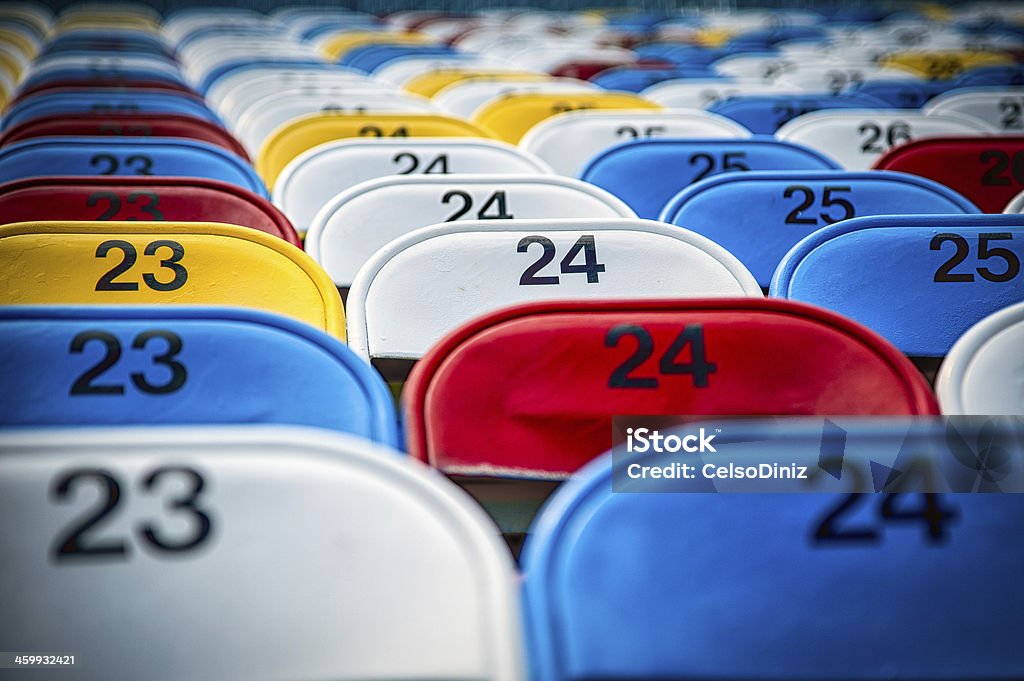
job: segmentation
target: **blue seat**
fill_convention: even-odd
[[[188,177],[200,177],[232,183],[267,198],[267,191],[252,167],[235,154],[215,145],[199,141],[175,138],[125,138],[106,136],[102,137],[59,137],[31,139],[0,147],[0,183],[31,177],[50,176],[54,174],[91,176],[104,175],[150,175]]]
[[[975,480],[977,472],[958,462],[942,420],[906,424],[841,422],[826,429],[820,420],[768,424],[719,422],[715,454],[629,454],[620,449],[591,463],[555,493],[534,524],[523,554],[525,627],[533,681],[696,679],[778,681],[800,679],[879,681],[896,678],[966,680],[1022,678],[1024,669],[1018,634],[1024,627],[1024,543],[1018,541],[1024,520],[1024,494],[936,494],[848,493],[856,479],[867,493],[879,488],[871,464],[898,461],[904,450],[916,452],[933,473],[943,463]],[[777,480],[779,494],[724,492],[729,489],[764,489],[768,483],[738,487],[741,481],[703,478],[704,467],[753,466],[769,462],[805,466],[811,480]],[[995,435],[1019,472],[1023,446],[1020,425],[972,425],[956,430],[969,448]],[[685,462],[696,467],[694,480],[630,480],[631,465],[670,465]],[[827,457],[819,469],[819,455],[840,438],[847,442],[843,459]],[[825,472],[843,466],[841,481]],[[670,431],[680,436],[697,430]]]
[[[822,170],[840,168],[836,163],[819,152],[805,147],[763,137],[746,139],[638,139],[612,147],[594,157],[583,170],[581,178],[614,194],[625,202],[642,218],[656,218],[670,199],[688,186],[706,177],[727,172],[755,170]]]
[[[800,115],[815,111],[827,109],[865,109],[892,108],[885,102],[872,96],[857,93],[835,95],[823,94],[789,95],[783,96],[750,95],[733,97],[715,103],[707,110],[727,117],[739,123],[754,133],[769,135],[773,134],[785,123]]]
[[[120,30],[114,33],[93,29],[77,29],[56,36],[46,46],[40,55],[63,54],[73,52],[94,52],[101,49],[106,51],[131,52],[172,57],[173,55],[165,43],[155,36],[147,32]]]
[[[220,65],[212,69],[204,75],[197,89],[199,93],[205,95],[217,80],[227,75],[243,69],[249,69],[283,67],[290,69],[303,69],[326,70],[327,65],[322,61],[297,57],[292,59],[284,58],[271,61],[254,58],[239,58]]]
[[[3,119],[0,129],[6,129],[35,118],[54,115],[72,115],[80,113],[93,113],[99,111],[109,111],[150,114],[186,115],[221,125],[220,119],[197,99],[179,94],[164,92],[138,92],[127,89],[112,89],[104,88],[71,92],[44,92],[19,101],[9,109]]]
[[[0,426],[269,423],[315,426],[346,432],[397,446],[397,416],[387,386],[375,371],[338,341],[312,327],[274,314],[236,308],[159,306],[143,307],[9,307],[0,309],[0,379],[5,387],[0,393]]]
[[[70,83],[78,81],[87,82],[95,81],[98,77],[107,79],[114,84],[125,81],[135,81],[160,82],[187,87],[183,78],[160,71],[141,68],[119,68],[99,71],[86,67],[53,70],[27,78],[19,86],[21,90],[28,90],[49,83]]]
[[[887,103],[890,107],[905,109],[915,109],[919,108],[932,98],[956,87],[951,81],[934,80],[894,79],[892,80],[874,80],[863,83],[855,87],[850,93],[873,97]]]
[[[659,219],[704,235],[724,247],[744,263],[763,288],[767,288],[779,263],[790,249],[806,236],[830,224],[858,216],[908,213],[927,214],[980,213],[972,203],[952,190],[933,181],[908,174],[885,171],[858,172],[830,171],[762,171],[711,177],[683,190],[667,204]]]
[[[1018,66],[986,66],[967,70],[958,76],[954,81],[955,87],[998,86],[1015,86],[1024,85],[1024,67]]]
[[[447,46],[374,44],[370,44],[348,50],[337,63],[342,66],[366,73],[371,73],[390,61],[407,57],[425,57],[470,59],[472,55],[461,53]]]
[[[819,230],[798,243],[784,258],[771,281],[770,295],[817,304],[850,317],[875,330],[907,354],[918,357],[942,357],[968,328],[993,312],[1024,299],[1024,275],[1021,271],[1021,261],[1024,257],[1024,215],[951,215],[943,216],[881,216],[857,218]]]
[[[715,61],[727,55],[729,51],[719,48],[708,48],[671,42],[655,42],[636,46],[634,51],[639,59],[645,59],[665,61],[671,62],[680,66],[708,66]]]
[[[705,79],[718,77],[716,73],[708,67],[699,65],[689,65],[672,68],[615,67],[602,71],[589,80],[604,89],[638,93],[650,86],[663,81],[676,79],[697,78]]]

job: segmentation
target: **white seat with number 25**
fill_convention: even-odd
[[[134,428],[9,431],[0,435],[0,594],[0,639],[14,651],[63,651],[80,657],[75,666],[60,669],[61,679],[275,681],[300,679],[518,681],[524,678],[515,572],[497,530],[469,496],[420,465],[363,439],[312,429],[248,426],[244,427]]]
[[[509,144],[492,139],[439,138],[382,138],[341,140],[317,146],[298,156],[283,169],[274,186],[273,201],[301,231],[307,229],[317,213],[339,193],[369,179],[392,175],[471,173],[552,173],[551,169],[536,157]]]
[[[529,219],[544,218],[599,218],[636,217],[634,212],[619,199],[604,190],[582,181],[550,175],[453,175],[405,175],[380,178],[361,183],[337,196],[312,221],[305,242],[305,249],[330,275],[337,286],[348,287],[361,266],[389,242],[421,227],[459,220]]]
[[[751,273],[735,257],[710,240],[685,229],[650,220],[619,218],[613,219],[486,220],[452,222],[416,230],[380,249],[360,270],[350,290],[348,300],[349,347],[368,359],[417,359],[450,330],[480,314],[517,303],[547,299],[590,298],[608,299],[737,296],[760,296],[762,291]]]

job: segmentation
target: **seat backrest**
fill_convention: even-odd
[[[624,446],[599,459],[558,490],[533,526],[524,551],[524,610],[532,677],[538,681],[624,680],[714,678],[723,680],[804,678],[881,680],[895,677],[956,679],[1014,678],[1024,671],[1013,633],[1024,625],[1024,612],[1015,606],[1024,596],[1020,575],[1024,546],[1004,539],[1019,532],[1024,496],[1016,494],[849,493],[879,489],[872,474],[878,465],[898,468],[902,454],[914,455],[917,467],[940,478],[945,466],[960,468],[942,422],[824,422],[811,420],[772,424],[722,421],[713,424],[716,454],[629,454]],[[803,472],[808,479],[725,479],[735,469],[761,471],[761,466]],[[998,430],[1017,467],[1023,452],[1020,424]],[[631,479],[661,466],[674,470],[685,461],[694,479]],[[724,636],[743,654],[723,655],[718,646]],[[965,429],[963,438],[972,444],[982,434],[977,427]],[[682,437],[698,432],[694,426],[660,433]],[[838,447],[843,459],[820,458]],[[850,645],[833,646],[839,636]]]
[[[818,308],[776,300],[747,298],[719,300],[578,301],[522,305],[477,318],[445,337],[415,366],[403,394],[403,419],[409,453],[450,474],[548,477],[569,474],[612,446],[612,416],[627,414],[654,416],[698,415],[935,414],[938,407],[924,378],[898,350],[863,326]]]
[[[53,222],[19,223],[0,227],[0,305],[91,304],[164,304],[225,305],[255,308],[290,316],[344,339],[344,313],[338,292],[324,271],[305,253],[285,241],[253,229],[216,223],[166,222]]]
[[[723,117],[701,111],[647,110],[582,110],[558,114],[539,123],[529,130],[519,143],[520,147],[537,155],[561,175],[578,177],[591,158],[608,148],[629,140],[657,137],[714,138],[746,138],[750,136],[747,130]]]
[[[377,252],[359,271],[348,295],[349,345],[366,358],[417,359],[448,332],[476,316],[515,303],[566,298],[615,299],[651,297],[664,298],[762,295],[756,281],[731,254],[712,242],[689,231],[653,221],[621,218],[611,219],[487,220],[458,221],[424,228],[401,237]]]
[[[321,144],[347,138],[362,137],[380,138],[385,137],[403,138],[408,137],[489,137],[490,135],[468,121],[438,114],[414,113],[384,114],[342,114],[320,113],[294,119],[276,129],[264,142],[257,157],[256,170],[270,188],[274,186],[279,175],[290,162],[301,154]]]
[[[379,375],[335,338],[288,318],[247,309],[184,306],[38,307],[13,306],[0,309],[0,373],[7,388],[0,396],[0,426],[68,426],[168,424],[237,424],[260,423],[306,425],[346,432],[394,446],[399,442],[392,398]]]
[[[1020,351],[1024,338],[1024,303],[1019,303],[997,311],[975,324],[955,342],[940,368],[936,381],[936,392],[944,414],[962,414],[977,415],[1024,414],[1024,357]]]
[[[793,93],[784,88],[757,79],[745,78],[731,78],[722,76],[718,78],[696,79],[676,79],[662,82],[651,86],[641,92],[642,96],[665,107],[695,109],[704,109],[719,101],[732,97],[757,95],[780,96]]]
[[[632,218],[636,215],[620,200],[598,188],[581,181],[552,175],[499,175],[454,174],[391,176],[363,182],[337,196],[317,214],[306,235],[305,250],[323,266],[339,288],[348,288],[359,270],[378,250],[393,240],[422,227],[461,220],[569,218]]]
[[[266,189],[251,167],[239,157],[217,146],[192,140],[169,138],[138,138],[96,137],[66,138],[33,138],[0,148],[0,182],[36,177],[52,176],[56,170],[65,175],[95,176],[122,175],[152,175],[176,177],[200,177],[232,183],[266,198]]]
[[[50,429],[0,433],[0,549],[5,557],[0,591],[6,603],[0,636],[21,651],[56,646],[81,656],[76,666],[62,669],[68,679],[93,679],[97,670],[117,670],[116,677],[162,680],[209,677],[231,681],[257,678],[276,681],[300,678],[489,681],[521,681],[524,676],[515,571],[493,525],[467,497],[448,482],[384,448],[363,439],[311,429],[251,426],[243,428]]]
[[[817,304],[850,317],[875,330],[908,355],[941,358],[968,328],[990,313],[1024,299],[1024,276],[1021,272],[1021,261],[1024,257],[1024,217],[1004,215],[909,216],[899,215],[855,218],[815,232],[796,245],[781,262],[771,284],[770,295]]]
[[[951,112],[970,116],[984,121],[995,129],[1011,134],[1017,131],[1024,131],[1024,91],[1020,88],[990,87],[991,88],[957,89],[946,94],[940,95],[931,100],[922,108],[926,114],[943,114]]]
[[[274,188],[273,200],[300,230],[308,229],[315,215],[337,195],[367,180],[389,176],[456,174],[552,173],[551,169],[535,156],[502,141],[468,138],[419,138],[399,139],[385,138],[341,140],[320,145],[298,156],[283,169]]]
[[[4,223],[39,221],[83,221],[130,220],[188,222],[216,222],[253,228],[281,238],[295,246],[302,247],[299,237],[285,216],[266,199],[233,184],[200,178],[184,178],[140,176],[105,176],[101,177],[41,177],[15,181],[0,185],[0,215]]]
[[[730,119],[756,134],[772,135],[783,125],[794,118],[807,113],[821,110],[844,109],[887,108],[887,104],[870,96],[853,92],[833,95],[823,94],[791,95],[751,95],[735,97],[720,101],[708,107],[709,111]]]
[[[915,110],[825,110],[801,115],[782,126],[775,134],[778,139],[808,146],[832,157],[848,170],[868,170],[887,152],[913,140],[938,137],[979,136],[994,134],[997,130],[980,120],[958,114],[927,115]]]
[[[695,182],[717,174],[755,170],[823,170],[840,168],[835,162],[815,150],[766,138],[732,139],[658,139],[629,141],[606,150],[593,158],[582,171],[581,178],[606,190],[620,198],[642,218],[657,218],[671,198]]]
[[[535,74],[522,73],[518,74],[509,73],[503,76],[467,78],[447,86],[433,96],[431,101],[438,107],[455,115],[470,119],[477,109],[491,100],[513,92],[540,92],[547,91],[566,92],[579,91],[588,92],[599,91],[599,87],[590,82],[563,78],[548,78]]]
[[[109,113],[128,112],[187,115],[218,124],[218,118],[197,98],[179,93],[161,92],[134,92],[130,90],[112,89],[72,88],[67,91],[48,91],[20,101],[5,112],[2,124],[3,130],[38,117],[58,115],[68,116],[81,113]]]
[[[742,261],[766,289],[780,261],[794,245],[820,228],[858,216],[897,214],[947,214],[980,212],[969,201],[942,185],[913,175],[881,171],[862,172],[830,170],[826,171],[761,171],[712,177],[692,185],[675,196],[665,207],[659,219],[702,234],[723,246]]]
[[[984,212],[995,213],[1002,212],[1007,203],[1018,193],[1024,190],[1024,136],[1002,136],[998,137],[956,137],[915,141],[897,148],[881,157],[875,164],[875,168],[905,172],[934,180],[953,189],[969,199]]]

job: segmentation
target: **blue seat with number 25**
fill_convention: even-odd
[[[785,123],[802,114],[825,109],[844,109],[889,108],[886,102],[866,94],[854,93],[832,95],[823,93],[818,94],[775,96],[767,95],[753,95],[732,97],[718,102],[708,107],[708,111],[730,118],[756,134],[772,134]]]

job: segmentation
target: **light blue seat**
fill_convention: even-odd
[[[65,92],[43,92],[18,102],[11,107],[3,117],[1,129],[6,129],[35,118],[56,115],[64,115],[70,117],[75,114],[108,111],[149,114],[187,115],[221,125],[219,118],[197,99],[181,94],[165,92],[133,92],[129,90],[97,89],[87,91]]]
[[[144,31],[118,30],[114,33],[95,29],[76,29],[56,36],[45,47],[40,56],[61,53],[103,50],[107,51],[132,52],[170,56],[170,51],[164,42],[152,34]]]
[[[976,472],[956,460],[943,422],[834,424],[829,429],[821,420],[768,424],[721,422],[714,454],[607,454],[591,463],[557,491],[534,524],[524,550],[524,613],[533,681],[712,679],[730,681],[941,679],[949,681],[1021,678],[1024,668],[1018,633],[1024,626],[1024,543],[1017,541],[1024,518],[1023,494],[848,494],[857,479],[867,493],[879,489],[871,462],[889,465],[905,451],[914,451],[932,471],[943,463],[974,480]],[[789,493],[719,493],[740,481],[703,479],[702,466],[757,465],[767,462],[805,466],[812,480],[778,480]],[[974,425],[958,430],[968,448],[993,436],[1021,471],[1022,434],[1018,423]],[[694,480],[630,481],[631,464],[669,465],[684,462],[697,465]],[[839,481],[827,469],[844,471]]]
[[[779,263],[789,250],[805,237],[830,224],[859,216],[908,213],[927,214],[980,213],[972,203],[952,190],[933,181],[908,174],[886,171],[857,172],[829,171],[761,171],[712,177],[684,189],[666,205],[659,219],[702,234],[724,247],[744,263],[763,288],[767,288]]]
[[[581,178],[606,190],[622,199],[642,218],[656,218],[670,199],[688,186],[700,180],[720,173],[755,170],[822,170],[840,168],[836,163],[819,152],[805,147],[763,137],[746,139],[638,139],[609,148],[591,159],[581,174]]]
[[[398,45],[386,44],[371,44],[351,49],[346,52],[337,63],[342,66],[366,73],[371,73],[390,61],[407,57],[427,57],[445,59],[470,59],[472,55],[461,53],[447,46],[441,45]]]
[[[150,175],[206,178],[232,183],[267,198],[267,191],[252,167],[236,155],[218,146],[199,141],[174,138],[124,138],[108,136],[104,137],[79,137],[35,138],[0,147],[0,183],[24,178],[48,176],[56,174],[90,176],[103,175]]]
[[[707,66],[730,53],[726,50],[721,48],[708,48],[671,42],[653,42],[645,44],[638,45],[634,50],[638,58],[671,62],[681,66]]]
[[[277,59],[272,61],[249,57],[232,60],[215,67],[203,76],[196,90],[205,95],[218,80],[239,70],[278,67],[293,69],[327,70],[327,65],[322,61],[298,57]]]
[[[381,377],[339,341],[307,325],[277,315],[236,308],[162,306],[146,307],[49,306],[0,308],[0,379],[5,387],[0,393],[0,426],[203,424],[267,423],[315,426],[346,432],[393,445],[398,444],[397,421],[392,399]]]
[[[942,357],[969,327],[999,309],[1024,300],[1024,276],[1021,272],[1021,261],[1024,257],[1024,215],[977,215],[905,216],[858,217],[817,231],[799,242],[782,260],[770,285],[770,295],[813,303],[849,316],[878,332],[908,355],[919,357]]]
[[[918,80],[905,78],[888,80],[873,80],[857,85],[850,93],[873,97],[887,103],[890,107],[902,109],[916,109],[921,107],[931,98],[956,87],[952,82],[940,80]]]
[[[956,87],[996,86],[1015,86],[1024,85],[1024,68],[1018,66],[984,66],[967,70],[958,76],[954,82]]]
[[[704,79],[717,77],[716,73],[708,67],[700,65],[685,65],[672,68],[651,68],[624,66],[607,69],[590,78],[590,82],[608,90],[624,91],[638,93],[650,86],[663,81],[676,79],[697,78]]]
[[[832,95],[823,93],[779,96],[761,95],[750,95],[733,97],[714,103],[708,110],[736,121],[754,133],[769,135],[773,134],[785,123],[800,115],[815,111],[827,109],[864,109],[891,108],[885,101],[868,95],[855,93]]]

